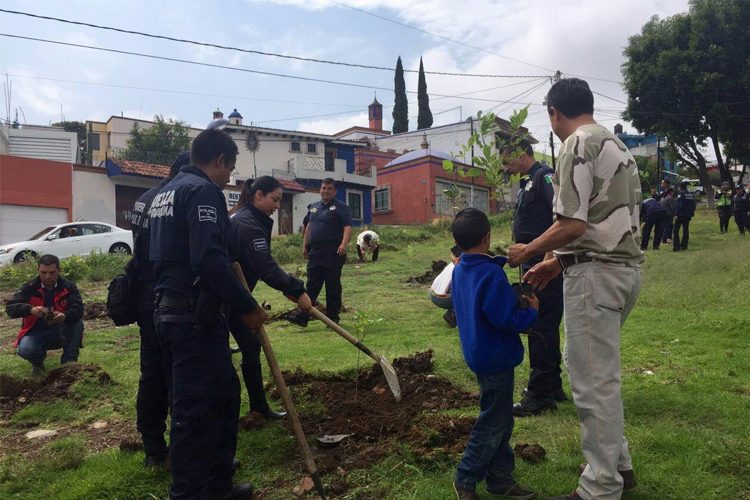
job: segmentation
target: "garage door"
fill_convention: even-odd
[[[0,245],[20,241],[24,241],[46,227],[68,222],[68,210],[59,208],[48,208],[24,206],[4,204],[0,204]]]

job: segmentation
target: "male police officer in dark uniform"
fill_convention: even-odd
[[[226,320],[220,311],[224,302],[241,314],[243,322],[251,329],[259,329],[266,317],[265,312],[240,283],[232,271],[227,257],[226,234],[229,221],[222,189],[228,182],[238,154],[237,146],[229,136],[218,130],[204,130],[193,140],[190,165],[182,168],[179,174],[161,189],[152,202],[149,211],[151,238],[150,257],[154,265],[157,301],[155,319],[158,338],[163,351],[172,406],[172,422],[170,438],[170,453],[172,477],[170,497],[184,499],[251,498],[252,485],[232,485],[232,463],[235,452],[240,399],[238,378],[231,361]]]
[[[514,415],[518,417],[536,415],[558,408],[556,402],[567,400],[562,388],[560,364],[561,360],[559,328],[563,312],[562,274],[548,284],[544,290],[536,292],[540,303],[539,319],[528,336],[529,355],[531,370],[528,386],[520,403],[514,404]],[[513,224],[514,239],[518,243],[529,243],[545,232],[553,223],[553,204],[552,169],[539,163],[534,159],[533,150],[528,142],[522,140],[519,147],[523,152],[519,157],[511,160],[505,165],[508,173],[521,173],[525,180],[519,193]],[[522,269],[524,273],[541,261],[542,255],[522,265]]]
[[[168,399],[163,360],[154,325],[155,296],[154,287],[154,274],[149,254],[150,242],[148,210],[155,196],[179,171],[181,167],[190,163],[190,155],[187,151],[178,156],[165,179],[157,186],[147,191],[136,200],[131,217],[134,246],[132,265],[134,269],[138,315],[137,323],[140,331],[140,376],[136,403],[137,419],[137,429],[141,433],[144,446],[146,466],[159,466],[164,464],[168,452],[164,437],[168,407]]]
[[[306,288],[314,305],[324,283],[326,288],[326,313],[333,321],[338,322],[342,301],[341,273],[346,257],[346,248],[351,238],[352,226],[352,216],[348,206],[336,198],[336,188],[334,179],[327,178],[322,181],[320,189],[321,201],[311,204],[308,211],[309,222],[306,226],[303,238],[303,256],[308,259],[307,273],[308,277]],[[287,316],[288,320],[303,327],[307,326],[309,315],[305,311]]]

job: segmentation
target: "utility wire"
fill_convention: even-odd
[[[14,10],[0,8],[0,12],[75,25],[139,36],[170,41],[239,52],[323,64],[335,65],[393,72],[395,68],[313,58],[275,53],[218,44],[174,37],[90,23]],[[545,75],[512,75],[490,74],[475,74],[451,72],[424,71],[425,74],[466,77],[485,78],[534,78],[545,77]],[[418,70],[403,70],[409,73],[418,73]]]
[[[518,59],[507,56],[479,47],[472,45],[441,35],[383,16],[336,0],[328,0],[331,2],[342,7],[348,8],[359,12],[382,20],[391,23],[435,37],[456,44],[509,60],[552,73],[555,73],[555,70],[534,64]]]
[[[94,46],[90,45],[73,43],[5,33],[0,33],[2,37],[27,40],[57,45],[88,49],[105,52],[136,56],[146,58],[194,65],[213,68],[225,69],[233,71],[300,80],[359,88],[378,90],[392,91],[392,88],[374,86],[370,85],[322,79],[256,70],[202,62],[194,61],[171,57],[155,55],[131,51]],[[509,102],[492,99],[469,97],[459,97],[462,99],[487,102],[502,103]],[[455,98],[454,96],[439,94],[431,94],[437,97]],[[407,91],[406,92],[412,94],[417,94],[417,91]]]

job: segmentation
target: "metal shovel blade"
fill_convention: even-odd
[[[400,386],[397,375],[395,370],[381,354],[379,361],[379,364],[384,374],[390,389],[396,401],[401,402],[401,391]]]

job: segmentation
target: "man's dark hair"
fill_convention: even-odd
[[[462,250],[466,251],[479,245],[482,240],[490,231],[490,225],[489,220],[485,213],[475,208],[469,207],[458,212],[452,224],[452,231],[455,242]]]
[[[665,185],[670,185],[670,181],[667,179],[662,179],[661,183],[662,182],[667,184]]]
[[[364,242],[368,244],[372,241],[372,236],[369,234],[365,234],[363,237]]]
[[[327,177],[322,180],[321,185],[331,185],[335,188],[334,189],[337,187],[336,184],[335,180],[333,178]]]
[[[673,187],[669,187],[665,189],[665,194],[672,194],[674,192],[674,188]]]
[[[523,139],[518,142],[518,148],[522,150],[525,154],[529,156],[533,159],[534,157],[534,153],[533,149],[531,145],[527,140]]]
[[[575,118],[581,115],[593,115],[594,98],[587,82],[577,78],[566,78],[560,80],[551,87],[546,97],[546,102],[548,109],[554,108],[568,118]]]
[[[683,190],[687,190],[688,186],[689,183],[686,181],[682,181],[680,184],[680,188]]]
[[[204,165],[209,163],[223,154],[227,163],[231,163],[235,162],[238,155],[238,149],[237,145],[231,137],[224,131],[213,129],[209,129],[201,132],[193,141],[190,154],[190,162],[197,165]]]
[[[45,254],[39,258],[38,262],[38,266],[45,265],[55,265],[59,270],[60,266],[60,261],[58,257],[54,255],[50,254]]]
[[[450,250],[453,257],[458,258],[459,258],[462,252],[461,247],[457,246],[459,245],[454,245]]]
[[[190,164],[190,151],[184,151],[180,153],[171,166],[169,173],[167,178],[171,179],[177,175],[182,167]]]

